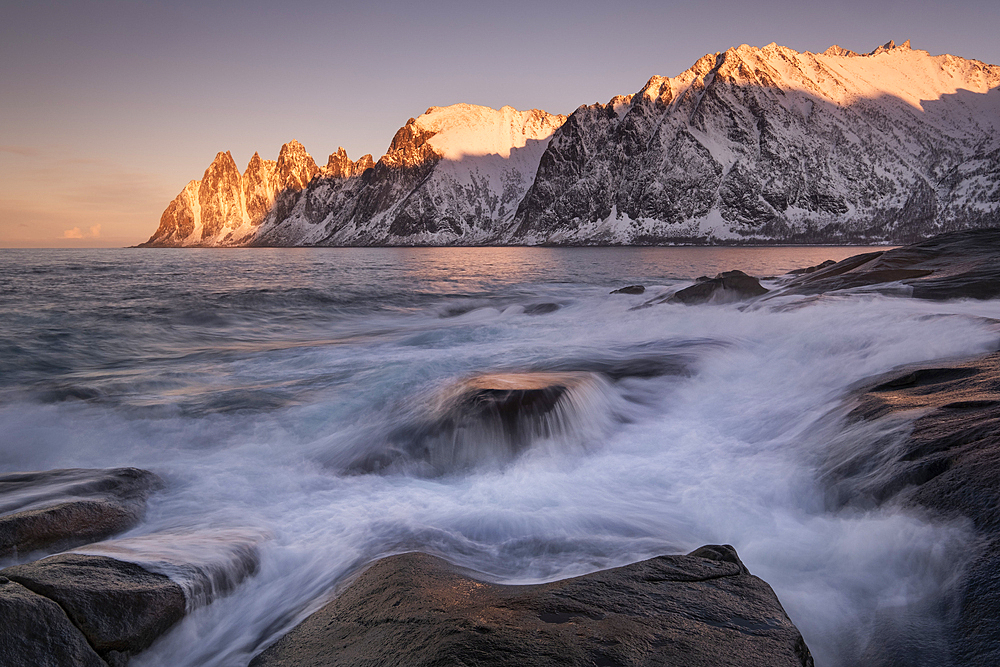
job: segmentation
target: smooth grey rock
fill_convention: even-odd
[[[0,665],[7,667],[107,667],[106,663],[93,650],[82,633],[75,627],[61,607],[52,600],[34,593],[23,586],[5,577],[0,577],[0,659]]]
[[[642,285],[632,285],[614,290],[609,294],[619,294],[640,295],[645,292],[645,287]]]
[[[541,585],[501,585],[489,582],[488,577],[425,554],[412,553],[384,558],[359,575],[343,593],[250,662],[253,667],[302,665],[368,667],[518,666],[685,666],[812,666],[811,654],[767,583],[749,574],[731,546],[707,546],[685,556],[663,556],[623,567]]]
[[[988,299],[1000,297],[1000,227],[984,228],[942,234],[920,242],[886,251],[860,254],[797,277],[784,285],[776,294],[819,294],[860,287],[875,288],[897,282],[912,288],[912,297],[939,300],[963,298]]]
[[[715,278],[700,277],[694,285],[680,290],[666,300],[671,303],[680,303],[691,305],[706,303],[728,303],[750,299],[768,293],[767,289],[761,286],[758,279],[750,276],[741,271],[735,270],[718,274]]]
[[[68,553],[54,556],[31,563],[13,566],[0,571],[0,575],[18,583],[36,594],[50,599],[58,604],[98,654],[113,664],[122,664],[128,657],[143,650],[185,615],[186,601],[182,589],[167,577],[149,572],[137,565],[101,556]]]
[[[144,515],[146,500],[152,492],[162,487],[163,481],[151,472],[134,468],[111,469],[66,469],[37,472],[11,473],[0,475],[0,534],[0,558],[21,556],[36,551],[65,549],[101,540],[129,529],[138,523]]]

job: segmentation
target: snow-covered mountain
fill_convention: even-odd
[[[399,130],[385,155],[373,165],[369,155],[353,164],[341,150],[320,170],[297,141],[284,146],[277,163],[254,159],[241,177],[228,153],[220,153],[200,181],[192,181],[169,206],[148,245],[351,245],[640,244],[674,242],[903,242],[951,229],[1000,224],[1000,67],[947,55],[936,56],[891,42],[864,56],[834,46],[822,54],[802,53],[772,44],[762,48],[744,46],[701,58],[689,70],[674,78],[653,77],[639,92],[575,110],[568,118],[537,110],[491,109],[463,104],[431,109]]]
[[[254,243],[265,245],[291,245],[304,244],[339,245],[486,244],[508,233],[518,206],[531,185],[541,157],[553,133],[566,119],[540,110],[519,111],[507,106],[499,110],[459,103],[448,107],[432,107],[417,119],[411,119],[396,134],[387,153],[372,168],[353,177],[326,176],[314,179],[287,212],[274,210],[261,227]]]

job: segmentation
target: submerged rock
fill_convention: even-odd
[[[130,655],[138,654],[185,615],[186,603],[183,590],[166,576],[149,572],[138,565],[101,556],[67,553],[26,564],[13,566],[0,571],[0,575],[58,604],[98,654],[112,665],[124,664]]]
[[[645,287],[642,285],[632,285],[614,290],[609,294],[619,294],[640,295],[645,292]]]
[[[559,310],[560,306],[559,304],[546,302],[548,303],[540,303],[528,305],[524,309],[524,313],[527,315],[542,315],[551,313]]]
[[[987,228],[942,234],[921,242],[889,250],[856,255],[812,272],[807,271],[787,283],[777,294],[818,294],[854,288],[888,286],[896,282],[909,288],[913,297],[937,300],[961,298],[986,299],[1000,297],[1000,228]]]
[[[940,518],[957,518],[971,521],[977,538],[971,545],[968,564],[960,583],[956,627],[947,629],[947,651],[959,665],[1000,664],[1000,514],[1000,352],[967,363],[908,368],[875,379],[856,397],[857,403],[849,418],[856,421],[892,419],[904,411],[921,410],[910,431],[891,430],[889,437],[832,452],[824,468],[831,502],[835,507],[849,505],[868,507],[891,504],[922,508]]]
[[[253,667],[291,665],[373,667],[450,665],[505,666],[680,665],[687,666],[810,666],[814,663],[800,634],[788,618],[768,584],[748,573],[731,546],[706,546],[686,556],[663,556],[621,567],[551,583],[534,585],[502,585],[490,582],[489,577],[426,554],[410,553],[382,559],[363,572],[342,594],[250,662]]]
[[[23,555],[35,551],[65,549],[101,540],[132,528],[143,518],[147,497],[162,486],[162,480],[151,472],[134,468],[111,469],[67,469],[38,472],[6,473],[0,477],[0,558]]]
[[[539,439],[564,436],[588,420],[584,414],[591,402],[600,400],[605,380],[596,374],[583,372],[522,372],[484,374],[460,381],[439,391],[428,405],[417,406],[406,422],[389,435],[386,445],[363,454],[348,467],[358,472],[392,471],[405,468],[414,473],[441,474],[483,465],[504,463],[511,460]]]
[[[74,625],[59,604],[48,598],[34,593],[23,586],[5,577],[0,577],[0,616],[3,626],[0,636],[0,663],[6,667],[107,667],[105,663],[94,651],[82,633]]]
[[[718,274],[715,278],[702,277],[693,285],[677,292],[666,300],[671,303],[681,303],[689,305],[708,303],[729,303],[753,298],[768,293],[767,289],[761,286],[758,279],[750,276],[741,271],[735,270]]]

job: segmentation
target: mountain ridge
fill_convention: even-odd
[[[219,153],[201,181],[191,181],[165,210],[158,229],[145,245],[635,245],[671,243],[899,243],[953,229],[1000,224],[1000,67],[945,54],[937,56],[891,41],[863,56],[835,45],[819,55],[770,44],[761,48],[744,45],[704,56],[676,77],[652,76],[637,93],[615,96],[606,104],[582,105],[568,116],[464,104],[431,108],[399,129],[383,157],[352,162],[342,148],[320,169],[298,141],[283,146],[277,168],[255,156],[242,176],[227,153]],[[254,187],[244,184],[256,159]]]

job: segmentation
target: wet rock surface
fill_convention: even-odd
[[[138,654],[185,615],[186,602],[183,590],[166,576],[149,572],[137,565],[101,556],[68,553],[50,557],[36,562],[10,567],[0,571],[0,575],[57,604],[94,650],[111,665],[124,665],[130,655]]]
[[[560,415],[573,408],[571,394],[601,380],[592,373],[574,372],[517,372],[485,374],[465,379],[443,389],[432,398],[429,405],[422,406],[402,425],[389,434],[386,446],[368,451],[349,466],[356,472],[389,472],[406,469],[415,474],[437,475],[487,464],[498,464],[511,460],[527,448],[534,440],[555,435],[561,426],[573,421],[560,419]]]
[[[0,575],[0,618],[3,626],[0,632],[0,663],[6,667],[108,667],[94,651],[60,606],[52,600],[32,592],[23,586]]]
[[[701,277],[696,284],[678,291],[669,298],[667,302],[691,305],[706,303],[728,303],[745,300],[766,294],[768,290],[760,285],[759,280],[739,270],[734,270],[721,273],[713,278]]]
[[[968,363],[907,368],[876,379],[857,396],[857,405],[850,414],[850,420],[869,422],[905,417],[908,410],[924,411],[913,423],[912,432],[870,442],[861,447],[837,452],[827,463],[825,475],[830,489],[830,503],[838,507],[848,505],[867,507],[891,504],[920,508],[935,518],[969,520],[977,536],[971,547],[969,562],[959,587],[958,616],[948,649],[958,665],[1000,664],[1000,526],[1000,352]]]
[[[995,227],[942,234],[921,242],[886,251],[861,254],[827,266],[811,267],[782,287],[776,294],[819,294],[854,288],[887,286],[898,283],[908,288],[908,293],[917,298],[940,300],[962,298],[985,299],[1000,297],[1000,228]]]
[[[163,485],[159,477],[148,471],[132,468],[107,469],[68,469],[39,472],[7,473],[0,477],[0,558],[13,557],[43,550],[52,551],[91,543],[130,529],[143,518],[147,497]]]
[[[632,285],[624,287],[612,291],[610,294],[619,294],[640,295],[645,292],[645,287],[642,285]]]
[[[255,667],[290,665],[337,666],[521,665],[526,666],[738,665],[745,666],[813,665],[813,661],[796,627],[790,622],[768,584],[748,573],[731,546],[705,546],[686,556],[664,556],[567,580],[537,585],[498,585],[485,576],[425,554],[412,553],[384,558],[362,573],[334,600],[250,662]]]

